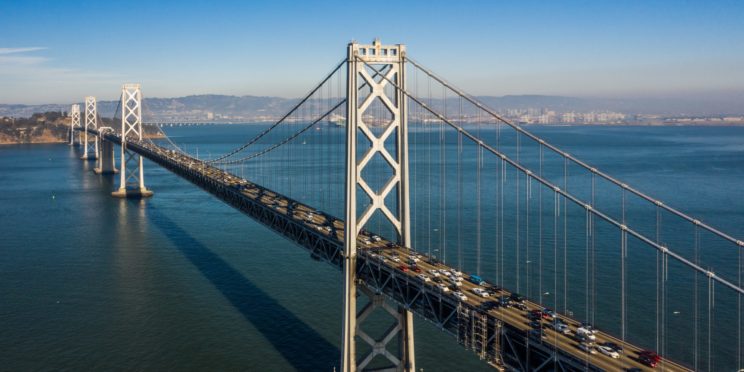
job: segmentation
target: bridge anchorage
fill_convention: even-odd
[[[140,84],[124,84],[122,87],[121,104],[121,126],[120,181],[118,190],[112,192],[112,196],[124,198],[134,198],[149,197],[153,195],[153,192],[147,189],[144,182],[144,174],[143,159],[141,155],[128,149],[128,142],[133,140],[139,142],[143,140],[142,123],[142,96],[140,88]]]
[[[82,132],[83,136],[83,144],[84,152],[81,158],[83,160],[98,160],[99,144],[99,136],[93,135],[98,129],[97,106],[96,98],[92,96],[87,96],[85,99],[85,127]],[[89,132],[91,137],[93,137],[91,142],[89,136]]]
[[[80,114],[80,108],[79,104],[71,104],[70,117],[71,119],[70,124],[70,128],[69,137],[70,141],[69,145],[72,146],[79,144],[82,142],[83,133],[81,131],[79,134],[79,138],[76,143],[75,136],[75,131],[79,131],[81,127]]]

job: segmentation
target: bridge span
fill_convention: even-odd
[[[543,307],[527,299],[512,300],[511,306],[490,308],[483,305],[496,297],[518,297],[504,288],[487,284],[479,285],[472,282],[469,275],[458,273],[456,269],[364,230],[357,241],[360,248],[357,263],[358,286],[372,297],[377,296],[405,308],[454,337],[458,343],[496,368],[510,370],[616,371],[637,368],[641,370],[654,370],[640,362],[642,348],[620,340],[602,331],[595,331],[596,343],[613,342],[624,348],[620,359],[599,353],[588,353],[579,348],[580,342],[576,334],[582,323],[562,314],[554,315],[568,325],[569,331],[560,332],[546,327],[542,336],[532,330],[530,315],[536,311],[542,311]],[[188,155],[147,142],[128,139],[127,148],[185,179],[308,251],[313,259],[326,262],[342,270],[344,261],[344,221],[307,205],[218,168]],[[444,287],[431,279],[446,277],[443,271],[464,277],[458,288],[463,297],[456,296],[454,288]],[[101,134],[91,129],[91,135],[100,135],[103,140],[121,146],[121,136],[110,132]],[[659,362],[669,371],[685,371],[691,370],[666,358]],[[489,289],[490,297],[483,297],[472,291],[477,288]],[[407,260],[415,260],[414,270]]]

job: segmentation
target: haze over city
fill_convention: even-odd
[[[116,100],[122,81],[142,82],[146,97],[175,97],[197,94],[212,94],[299,97],[332,65],[345,56],[343,46],[351,40],[367,42],[378,36],[385,43],[406,43],[411,54],[472,94],[492,96],[534,94],[597,98],[644,98],[724,100],[744,100],[744,22],[744,4],[736,1],[694,2],[601,2],[579,1],[553,2],[406,2],[273,2],[131,1],[116,3],[93,1],[13,1],[3,5],[0,22],[0,104],[69,103],[73,98],[91,94],[102,100]]]

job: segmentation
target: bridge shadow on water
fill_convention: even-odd
[[[182,253],[242,315],[246,320],[252,324],[295,369],[303,371],[308,370],[330,371],[338,364],[340,350],[265,292],[174,222],[155,208],[148,206],[146,210],[149,222],[158,227]],[[272,369],[268,366],[245,366],[251,370],[260,367]]]

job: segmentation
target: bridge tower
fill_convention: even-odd
[[[86,160],[95,160],[98,158],[99,140],[99,136],[93,136],[92,144],[89,139],[89,130],[97,131],[98,127],[97,118],[97,105],[96,98],[92,96],[87,96],[85,99],[85,125],[83,133],[83,139],[84,153],[81,159]]]
[[[130,151],[127,148],[129,142],[138,142],[142,140],[142,97],[140,88],[140,84],[124,84],[122,87],[121,104],[121,144],[120,167],[120,180],[119,189],[111,193],[116,197],[148,197],[153,195],[152,191],[146,189],[144,182],[144,176],[143,159],[140,155]]]
[[[72,146],[76,144],[75,139],[75,129],[81,127],[80,116],[80,108],[79,104],[74,104],[71,106],[70,115],[71,119],[70,128],[70,145]]]
[[[370,45],[364,45],[353,42],[347,46],[347,125],[346,158],[346,184],[344,262],[344,315],[342,349],[342,371],[349,372],[365,369],[376,356],[383,356],[391,363],[390,370],[401,371],[415,371],[414,342],[412,313],[404,308],[389,306],[381,293],[374,293],[364,286],[360,286],[361,292],[370,297],[367,305],[357,314],[357,238],[374,213],[381,214],[396,230],[398,243],[411,248],[409,197],[407,112],[405,95],[399,90],[389,89],[388,79],[405,90],[405,46],[400,44],[394,45],[382,45],[378,39]],[[381,339],[375,340],[360,329],[360,325],[371,312],[381,308],[393,315],[395,322]],[[378,190],[373,190],[365,179],[363,171],[374,157],[380,157],[389,165],[392,174],[386,184]],[[372,128],[372,124],[365,123],[365,112],[376,99],[389,111],[389,123],[383,128]],[[357,336],[371,347],[371,351],[361,358],[357,358],[356,343]],[[392,193],[397,197],[396,207],[391,210],[385,198]],[[366,64],[372,65],[385,74],[384,78],[372,75]],[[398,350],[392,352],[387,349],[389,343],[398,335]],[[365,203],[360,203],[357,199],[358,192],[364,195]],[[392,154],[387,150],[391,147],[395,148]],[[364,84],[362,96],[358,94]]]

